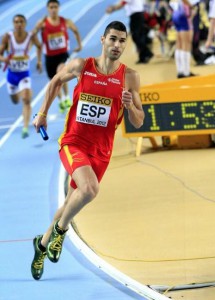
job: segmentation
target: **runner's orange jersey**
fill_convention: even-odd
[[[66,20],[62,17],[60,17],[60,20],[59,25],[53,26],[55,25],[50,24],[50,23],[46,17],[45,22],[45,26],[42,31],[42,39],[44,47],[44,51],[47,56],[53,56],[64,53],[68,51],[68,46],[69,38],[66,24]]]
[[[88,58],[82,71],[79,81],[74,90],[73,99],[73,104],[68,113],[64,131],[59,140],[60,148],[64,145],[75,144],[84,149],[90,154],[104,161],[109,161],[112,152],[113,141],[116,128],[121,123],[123,116],[122,92],[124,88],[125,78],[125,72],[126,66],[122,63],[114,73],[106,75],[99,72],[96,68],[94,58]]]

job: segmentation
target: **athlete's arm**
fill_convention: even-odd
[[[32,29],[33,34],[37,34],[41,29],[42,31],[42,29],[44,26],[44,22],[46,18],[45,16],[44,18],[43,18],[37,22],[37,23],[33,30]]]
[[[36,67],[39,73],[43,72],[42,71],[42,63],[41,59],[42,55],[42,46],[40,42],[39,41],[38,37],[37,37],[35,33],[32,37],[32,41],[33,45],[35,45],[37,49],[37,62]]]
[[[3,55],[6,49],[7,51],[8,47],[8,44],[9,38],[8,34],[5,34],[2,39],[2,41],[0,47],[0,62],[4,62],[6,63],[8,62],[8,58],[3,56]]]
[[[55,98],[58,94],[63,84],[64,83],[69,81],[75,78],[79,78],[82,70],[85,63],[85,60],[80,58],[76,58],[71,61],[66,65],[65,65],[63,69],[54,76],[50,82],[46,91],[45,98],[37,116],[34,120],[33,123],[38,133],[40,126],[45,126],[43,127],[47,128],[47,125],[46,116],[51,105]]]
[[[78,45],[79,46],[75,48],[74,51],[74,52],[78,52],[82,49],[82,45],[80,35],[78,30],[74,23],[69,19],[67,19],[66,22],[67,27],[73,32],[77,41]]]
[[[131,124],[136,128],[142,127],[145,116],[142,106],[142,105],[139,93],[140,85],[140,79],[139,74],[135,71],[128,68],[126,72],[125,82],[126,82],[125,86],[126,90],[123,91],[122,96],[122,101],[125,107],[128,111],[128,117]]]

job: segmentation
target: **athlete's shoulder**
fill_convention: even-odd
[[[67,27],[71,29],[74,29],[76,27],[74,23],[71,19],[64,19],[64,21]]]
[[[44,28],[46,24],[47,16],[45,16],[39,20],[36,25],[35,30],[34,28],[33,32],[36,33]]]
[[[10,37],[10,32],[8,32],[4,34],[1,41],[1,45],[5,45],[4,46],[8,44]]]
[[[125,75],[132,80],[133,79],[138,79],[140,77],[139,73],[135,70],[127,66],[126,65],[125,71]]]
[[[82,58],[75,58],[70,61],[69,62],[67,66],[69,67],[67,67],[69,71],[70,72],[74,72],[81,73],[86,63],[86,59]]]
[[[126,86],[129,88],[127,89],[132,89],[136,87],[138,90],[138,88],[140,84],[140,77],[139,73],[135,70],[131,68],[127,67],[126,66],[125,76],[125,80]]]

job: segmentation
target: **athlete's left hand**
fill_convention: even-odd
[[[134,104],[132,98],[132,93],[128,91],[124,90],[123,89],[122,96],[122,102],[124,105],[126,109],[130,109],[132,108]]]

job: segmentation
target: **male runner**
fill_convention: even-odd
[[[60,153],[60,157],[67,171],[71,177],[71,184],[64,205],[56,213],[53,222],[45,234],[36,236],[33,241],[35,253],[31,268],[33,278],[37,280],[41,278],[43,272],[44,260],[46,256],[53,262],[57,262],[59,259],[65,234],[72,219],[83,207],[95,198],[99,190],[99,184],[108,166],[112,151],[115,130],[122,120],[124,107],[128,112],[128,116],[131,123],[136,129],[143,125],[144,115],[139,94],[140,79],[137,72],[120,63],[119,59],[125,49],[127,37],[127,33],[125,25],[117,20],[109,24],[106,28],[104,34],[101,38],[102,48],[101,56],[94,58],[91,57],[86,59],[78,58],[71,61],[58,73],[52,79],[48,87],[43,104],[33,123],[37,131],[42,125],[47,129],[47,122],[46,118],[48,111],[62,84],[77,77],[78,82],[74,90],[73,99],[73,104],[70,109],[67,116],[64,133],[59,137]]]
[[[36,33],[41,31],[42,40],[43,44],[43,48],[45,55],[45,64],[48,77],[52,79],[57,72],[60,71],[69,57],[69,39],[68,28],[72,31],[77,41],[78,45],[79,46],[72,50],[76,53],[82,49],[81,39],[77,28],[73,22],[69,19],[66,19],[60,16],[59,17],[59,12],[60,4],[58,0],[50,0],[47,2],[48,16],[39,21],[36,26],[34,30]],[[60,111],[63,113],[71,104],[68,89],[68,84],[66,83],[62,85],[62,90],[59,90],[58,96],[60,101],[59,103]]]
[[[20,14],[16,14],[13,19],[14,30],[5,34],[2,39],[2,42],[0,46],[0,61],[5,63],[4,70],[8,69],[7,74],[7,89],[13,103],[16,104],[19,102],[20,98],[23,100],[23,114],[24,126],[22,130],[22,138],[25,138],[29,136],[28,126],[30,121],[31,113],[31,102],[32,94],[31,85],[29,57],[29,50],[31,45],[34,44],[37,48],[37,68],[40,73],[42,71],[41,58],[41,45],[35,34],[26,31],[26,17]],[[5,51],[8,51],[8,57],[3,56]]]

